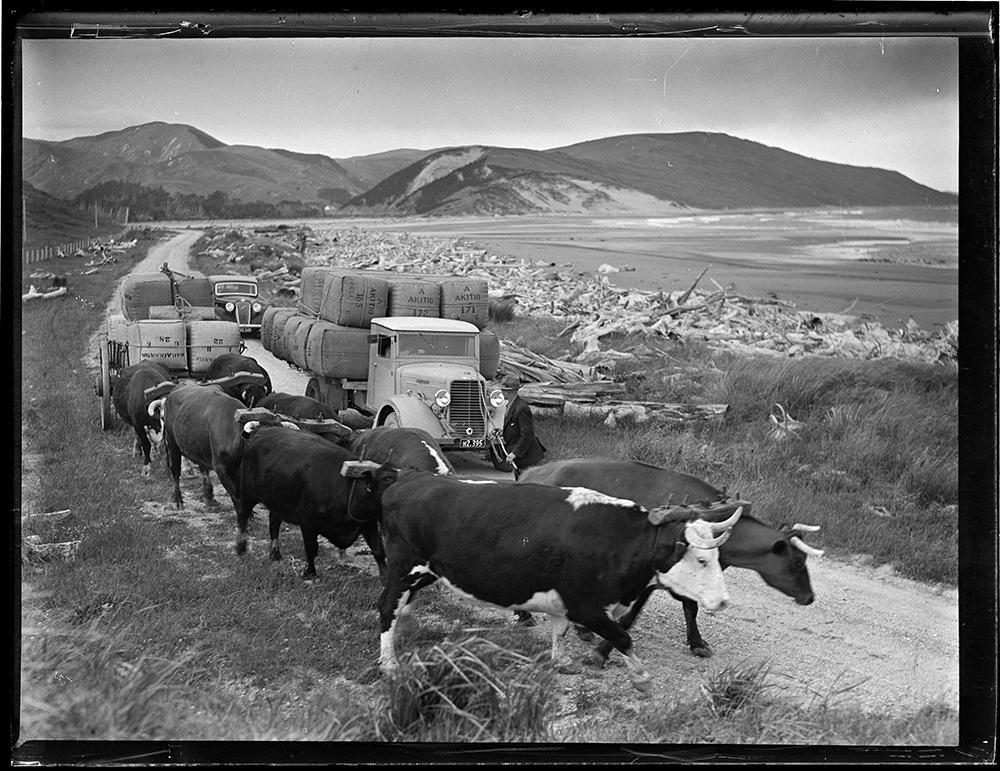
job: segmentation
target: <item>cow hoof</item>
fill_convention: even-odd
[[[595,634],[585,627],[575,626],[575,631],[579,639],[584,642],[591,643],[596,641],[596,637]]]
[[[150,470],[149,466],[143,466],[141,473],[142,477],[148,478],[150,475]]]
[[[242,556],[246,554],[248,550],[248,545],[245,540],[237,541],[235,546],[235,550],[237,555]]]
[[[592,666],[599,669],[604,667],[608,660],[604,655],[596,651],[591,651],[586,658],[587,663]]]
[[[692,647],[691,651],[694,656],[701,658],[709,658],[713,656],[713,651],[706,645],[698,647]]]
[[[631,680],[632,686],[641,693],[648,694],[653,690],[653,680],[648,676],[641,678],[636,678]]]
[[[301,576],[303,580],[307,582],[318,581],[318,575],[314,572],[310,572],[309,570],[305,570]]]

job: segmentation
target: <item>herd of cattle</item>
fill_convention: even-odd
[[[235,506],[238,555],[247,552],[249,523],[257,503],[268,509],[271,559],[280,560],[279,533],[283,522],[301,530],[307,561],[304,578],[315,577],[319,535],[343,551],[363,536],[378,567],[382,585],[379,601],[381,671],[391,674],[398,666],[394,645],[397,626],[419,589],[439,579],[461,595],[505,609],[547,613],[551,622],[553,663],[567,671],[578,670],[562,647],[563,636],[573,625],[583,639],[602,638],[589,656],[593,664],[604,665],[613,647],[625,656],[633,686],[644,692],[652,687],[650,676],[634,653],[629,630],[654,588],[664,588],[683,604],[689,649],[697,656],[713,655],[697,627],[698,605],[713,613],[729,603],[722,570],[734,566],[757,571],[767,584],[806,606],[814,600],[805,558],[823,553],[805,544],[804,535],[819,528],[799,524],[774,528],[750,516],[751,504],[691,476],[639,462],[607,459],[575,459],[550,462],[526,471],[517,482],[461,478],[433,438],[418,429],[380,427],[357,431],[338,423],[335,411],[312,398],[272,392],[269,374],[252,358],[228,353],[218,358],[200,382],[175,382],[165,366],[146,360],[120,371],[111,395],[118,415],[135,429],[137,450],[142,449],[144,476],[149,473],[151,447],[162,444],[173,483],[173,505],[184,508],[180,484],[182,457],[201,472],[203,500],[214,501],[210,472],[214,472]]]

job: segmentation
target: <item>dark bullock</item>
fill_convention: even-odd
[[[112,388],[112,398],[117,414],[128,424],[133,427],[136,438],[133,451],[137,453],[141,450],[144,458],[142,476],[149,476],[151,461],[151,449],[154,445],[158,447],[162,439],[162,423],[158,414],[150,416],[148,409],[151,399],[145,393],[146,389],[154,387],[163,382],[171,381],[172,377],[166,364],[156,360],[146,359],[121,370]]]
[[[301,427],[317,434],[330,441],[343,447],[349,447],[356,435],[355,431],[338,421],[338,411],[325,403],[307,396],[301,396],[278,392],[272,392],[255,403],[257,407],[267,409],[283,417],[290,418]]]
[[[397,468],[411,468],[423,470],[436,474],[455,474],[455,469],[437,442],[428,432],[418,428],[383,426],[357,432],[350,446],[351,451],[362,459],[380,463],[388,463]]]
[[[557,666],[573,666],[562,647],[562,638],[571,624],[583,625],[608,641],[625,655],[633,685],[644,692],[652,687],[649,674],[634,653],[630,634],[615,621],[613,608],[633,601],[649,584],[662,585],[702,603],[709,611],[723,608],[728,600],[716,549],[740,515],[737,511],[727,523],[676,520],[627,500],[615,498],[584,488],[562,488],[518,482],[473,480],[409,469],[397,471],[395,482],[388,483],[378,475],[392,473],[380,468],[374,475],[376,491],[382,488],[382,523],[387,565],[383,590],[379,599],[381,639],[380,667],[389,675],[398,667],[393,640],[399,616],[418,590],[440,578],[459,595],[506,609],[544,612],[552,618],[552,657]]]
[[[254,407],[263,397],[272,392],[272,386],[269,374],[254,358],[238,354],[227,353],[219,356],[210,363],[205,373],[205,381],[210,382],[240,373],[259,374],[264,376],[264,384],[243,382],[223,385],[223,390],[229,395],[239,399],[247,407]]]
[[[202,498],[208,504],[215,503],[213,487],[208,473],[214,470],[223,486],[236,505],[237,476],[243,451],[241,429],[236,419],[237,412],[245,409],[244,402],[225,393],[220,385],[182,384],[175,387],[164,397],[150,403],[149,414],[159,411],[162,416],[164,441],[168,463],[174,483],[173,503],[177,509],[184,508],[180,487],[181,459],[182,455],[197,466],[202,476]],[[279,419],[272,414],[271,418],[277,423]]]
[[[671,500],[675,503],[726,500],[725,493],[695,477],[637,461],[580,458],[552,462],[527,470],[519,481],[563,486],[583,485],[609,495],[627,495],[646,507],[663,506]],[[812,548],[802,541],[804,534],[818,528],[802,525],[779,529],[774,528],[749,515],[751,505],[747,504],[729,539],[719,549],[722,568],[732,566],[757,571],[767,584],[791,597],[799,604],[808,605],[815,600],[806,564],[807,555],[822,555],[821,551]],[[676,597],[683,603],[689,648],[695,656],[708,657],[712,655],[711,649],[701,636],[697,624],[698,605],[682,597]],[[641,596],[623,619],[623,625],[630,626],[648,598],[648,592]],[[611,651],[611,647],[603,643],[595,649],[593,660],[602,665]]]
[[[307,431],[275,426],[258,426],[249,421],[243,430],[246,437],[240,469],[236,509],[238,530],[237,553],[245,553],[248,541],[248,527],[255,504],[260,503],[269,509],[270,558],[280,560],[279,535],[282,522],[295,523],[301,530],[307,561],[303,578],[316,577],[315,561],[318,551],[318,536],[322,536],[342,551],[363,535],[383,575],[385,570],[385,558],[378,527],[379,500],[371,473],[367,477],[347,478],[341,474],[345,461],[359,460],[352,453]]]

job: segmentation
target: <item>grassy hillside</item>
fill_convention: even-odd
[[[26,183],[22,187],[22,193],[24,197],[25,237],[23,248],[35,248],[45,246],[55,246],[88,238],[101,238],[120,233],[125,223],[99,216],[97,226],[95,226],[93,213],[82,210],[36,189]]]

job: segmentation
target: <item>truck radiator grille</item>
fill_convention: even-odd
[[[480,383],[476,381],[456,381],[451,384],[450,391],[451,401],[448,411],[448,420],[454,430],[465,432],[470,426],[473,430],[473,435],[482,436],[485,431],[484,397]]]

